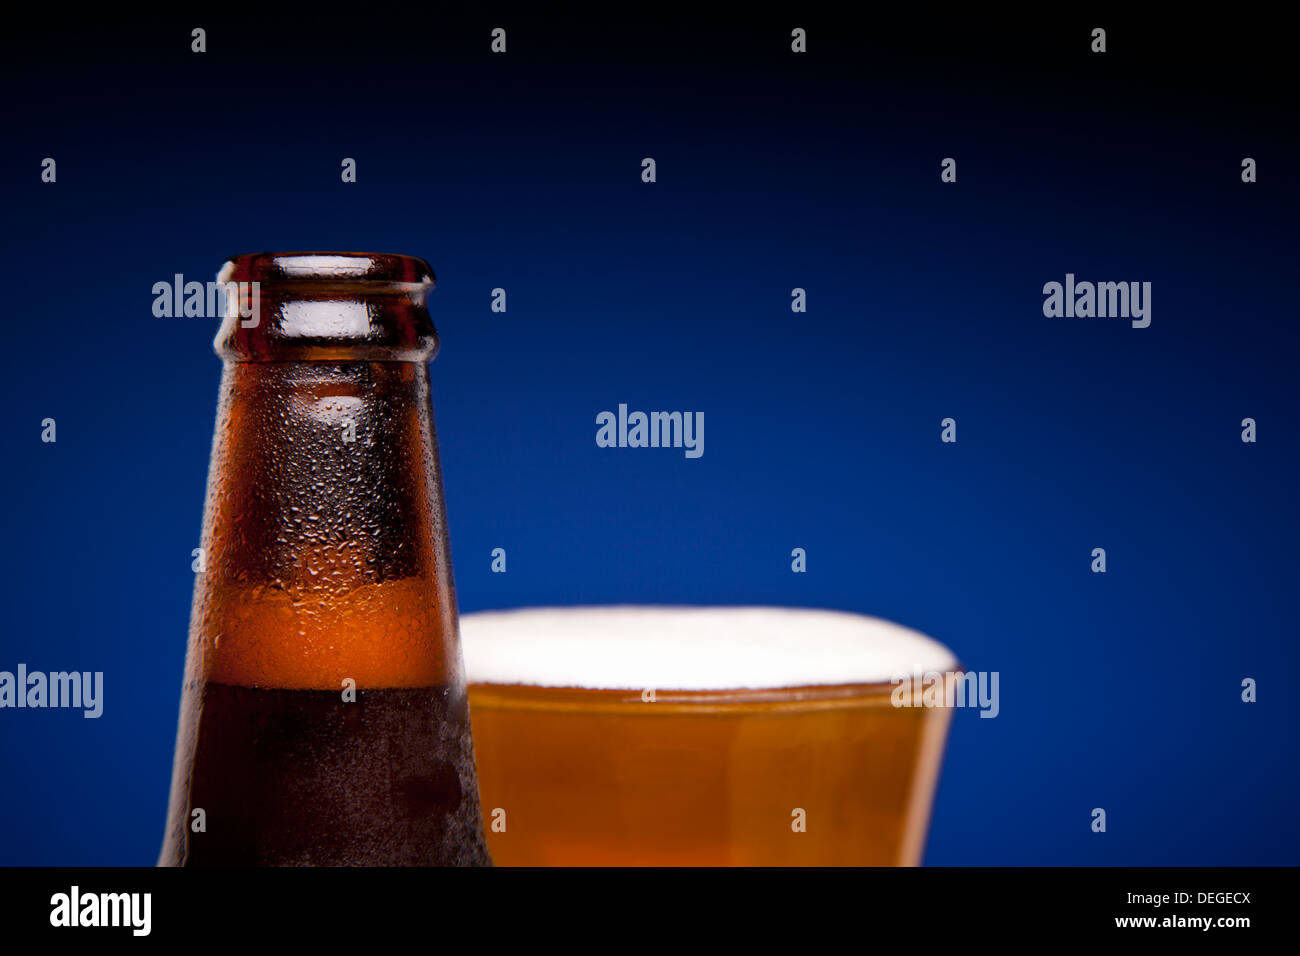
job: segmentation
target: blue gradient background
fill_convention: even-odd
[[[591,602],[767,603],[852,609],[893,618],[944,640],[970,668],[1001,672],[1001,716],[956,715],[925,860],[931,864],[1297,864],[1296,611],[1296,139],[1277,37],[1105,17],[1112,52],[1088,55],[1090,19],[846,24],[830,14],[769,18],[556,22],[506,15],[400,14],[366,23],[267,16],[47,25],[6,37],[10,111],[3,154],[5,341],[0,353],[5,521],[0,668],[104,670],[105,715],[95,722],[68,711],[0,711],[0,863],[152,864],[161,838],[218,379],[211,320],[152,318],[152,285],[177,273],[206,282],[227,255],[262,250],[349,249],[420,254],[440,275],[430,306],[444,341],[432,375],[461,610]],[[705,412],[705,454],[596,448],[595,414],[618,406]],[[1069,272],[1082,279],[1152,281],[1153,323],[1043,317],[1041,286]],[[510,53],[489,55],[488,31],[507,26]],[[208,54],[188,53],[192,26],[208,27]],[[789,53],[793,25],[809,29],[810,53]],[[1240,183],[1241,157],[1258,159],[1260,183]],[[508,549],[509,573],[489,573],[492,548]],[[359,183],[340,183],[342,157],[358,159]],[[58,160],[58,184],[39,182],[42,157]],[[959,443],[939,442],[943,417],[958,419]],[[944,156],[958,159],[958,184],[938,180]],[[790,573],[791,548],[807,548],[808,573]],[[58,420],[58,444],[40,443],[42,418]],[[1238,440],[1245,416],[1259,421],[1258,444]],[[1107,549],[1108,573],[1089,573],[1092,548]],[[658,183],[639,181],[643,156],[658,160]],[[808,313],[789,311],[794,286],[808,289]],[[507,289],[509,312],[489,311],[492,288]],[[1239,701],[1245,676],[1259,681],[1258,703]],[[1108,832],[1090,832],[1091,808],[1107,809]]]

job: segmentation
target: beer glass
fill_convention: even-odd
[[[535,609],[465,615],[461,621],[483,812],[490,850],[497,865],[919,865],[951,712],[949,690],[958,664],[945,646],[915,631],[875,618],[829,611],[770,608],[605,607]],[[934,675],[933,691],[922,701],[922,675]]]

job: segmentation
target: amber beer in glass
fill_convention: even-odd
[[[435,281],[427,263],[407,256],[342,253],[250,254],[228,260],[217,279],[236,284],[214,347],[224,361],[195,588],[168,820],[161,865],[472,865],[489,863],[481,822],[427,367],[439,344],[424,301]]]
[[[921,674],[935,675],[930,702],[946,703],[958,664],[946,647],[922,634],[875,618],[835,612],[771,608],[611,608],[538,609],[465,615],[462,624],[483,808],[491,852],[497,865],[919,865],[951,712],[947,706],[923,706]]]

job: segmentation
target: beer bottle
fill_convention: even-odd
[[[192,611],[169,814],[159,865],[487,865],[470,727],[427,367],[439,344],[425,302],[435,280],[427,262],[409,256],[342,253],[265,254],[234,257],[220,270],[229,303],[214,345],[224,362]]]

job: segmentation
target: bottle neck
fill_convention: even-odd
[[[223,375],[204,526],[205,571],[199,578],[193,637],[204,645],[202,679],[245,686],[336,689],[346,677],[363,687],[427,686],[460,682],[454,600],[426,365],[399,361],[228,361]]]

